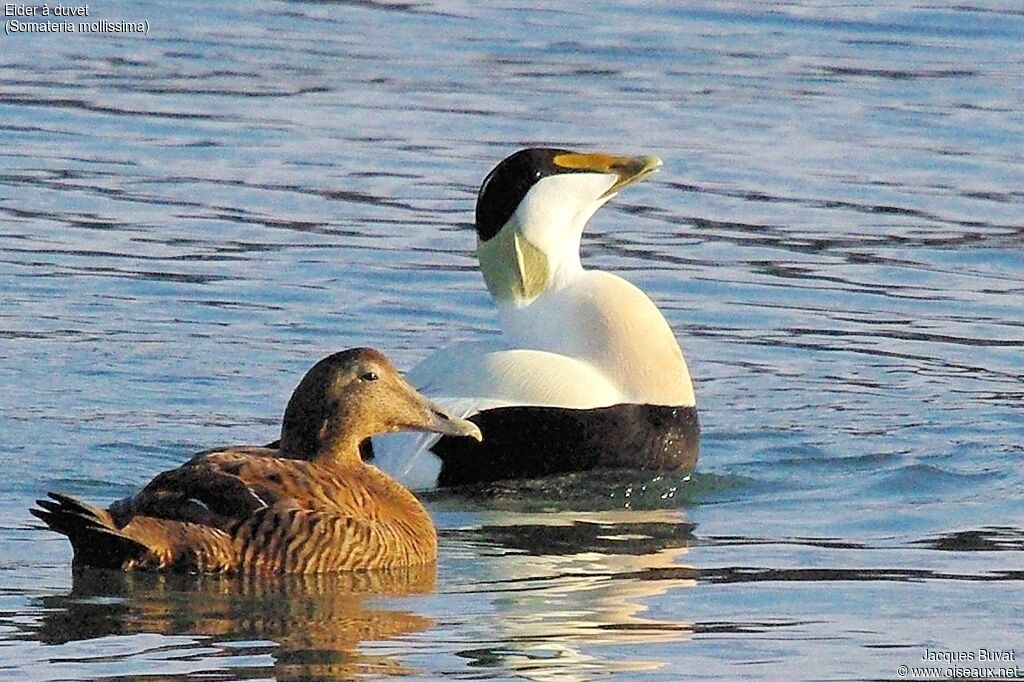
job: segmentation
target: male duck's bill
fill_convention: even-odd
[[[598,153],[563,152],[555,155],[552,160],[555,165],[568,170],[606,174],[615,174],[619,179],[598,198],[602,199],[611,198],[626,186],[640,181],[659,170],[663,164],[660,158],[653,156],[627,157]]]
[[[358,447],[371,436],[401,430],[429,431],[448,437],[482,438],[479,428],[471,422],[452,416],[413,389],[382,354],[372,349],[355,349],[328,356],[311,369],[296,389],[285,411],[279,447],[238,446],[200,453],[180,467],[158,475],[141,492],[104,510],[54,492],[30,512],[72,541],[75,565],[109,568],[231,573],[318,573],[349,570],[388,569],[434,562],[437,551],[436,533],[427,512],[411,493],[379,470],[362,462]]]

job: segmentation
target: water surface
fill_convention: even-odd
[[[0,53],[0,459],[0,674],[13,679],[278,679],[377,677],[568,680],[697,676],[712,679],[899,679],[898,665],[917,665],[925,651],[1024,650],[1021,581],[1024,576],[1024,117],[1024,17],[1015,3],[828,5],[807,2],[686,4],[603,1],[577,10],[456,2],[103,3],[92,19],[150,21],[151,35],[6,35]],[[442,535],[438,571],[385,577],[263,581],[70,574],[70,547],[25,513],[32,500],[51,488],[103,503],[119,498],[203,447],[272,440],[288,394],[314,360],[344,346],[379,345],[403,368],[450,341],[495,333],[497,323],[475,264],[472,213],[476,187],[499,158],[529,143],[662,156],[664,172],[622,194],[594,218],[584,241],[585,263],[627,276],[656,299],[681,339],[695,378],[704,434],[701,463],[691,480],[632,472],[594,473],[427,498]]]

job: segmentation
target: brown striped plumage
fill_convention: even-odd
[[[428,513],[408,490],[374,467],[362,462],[358,446],[371,435],[400,430],[422,430],[480,438],[479,430],[468,421],[452,418],[414,391],[380,353],[371,349],[352,349],[327,357],[310,370],[296,389],[285,412],[279,448],[242,446],[200,453],[184,465],[156,476],[142,491],[103,510],[54,492],[31,512],[72,541],[75,565],[117,568],[200,572],[311,573],[390,568],[434,562],[437,553],[436,534]]]

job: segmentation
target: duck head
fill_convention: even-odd
[[[280,448],[287,456],[313,460],[338,459],[360,461],[358,449],[360,443],[371,436],[396,431],[428,431],[446,435],[471,437],[482,441],[481,431],[472,422],[452,416],[411,387],[381,352],[367,348],[358,348],[338,352],[318,362],[304,377],[289,400],[283,419]]]
[[[552,148],[528,148],[516,152],[499,163],[484,180],[478,195],[476,210],[477,251],[482,273],[492,296],[497,302],[525,306],[546,290],[566,283],[581,271],[580,240],[586,224],[596,211],[625,187],[646,178],[660,168],[662,161],[654,156],[626,157],[597,153],[584,153]]]

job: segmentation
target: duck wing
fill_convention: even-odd
[[[113,506],[110,513],[123,525],[135,517],[143,516],[208,525],[222,529],[230,529],[262,509],[279,504],[310,510],[321,510],[342,515],[375,519],[381,514],[388,515],[389,505],[378,495],[382,486],[388,488],[392,485],[381,472],[372,467],[343,467],[323,466],[315,462],[284,457],[278,450],[256,447],[243,447],[202,453],[182,466],[158,475],[137,495]]]
[[[159,474],[136,495],[114,503],[109,511],[118,527],[123,527],[140,516],[226,528],[273,504],[283,496],[275,482],[281,479],[277,471],[295,461],[277,457],[279,451],[266,448],[240,447],[201,453],[180,467]]]

